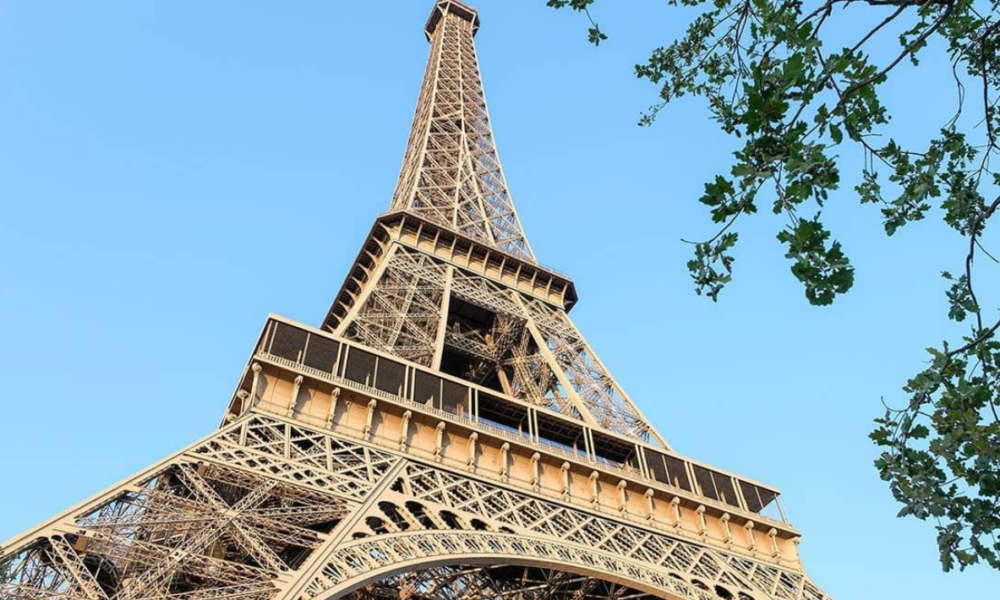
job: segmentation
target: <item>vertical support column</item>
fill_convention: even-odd
[[[369,441],[371,436],[377,400],[373,398],[371,398],[367,406],[368,408],[363,436],[365,441]]]
[[[645,496],[647,504],[647,514],[646,519],[651,522],[655,520],[655,494],[653,489],[647,489]]]
[[[727,549],[731,548],[733,540],[731,531],[730,527],[730,523],[731,515],[727,512],[721,516],[721,521],[723,525],[724,535],[724,542],[726,545]]]
[[[757,548],[754,531],[755,525],[754,521],[747,521],[744,527],[747,532],[749,540],[751,555],[756,556],[757,552]]]
[[[255,406],[259,401],[258,395],[259,387],[259,382],[262,370],[262,366],[258,362],[254,362],[252,366],[253,377],[252,380],[250,396],[251,402],[251,406]]]
[[[782,522],[787,524],[788,520],[779,496],[775,496],[774,500],[777,506]]]
[[[595,470],[591,473],[589,477],[591,484],[591,497],[590,501],[592,506],[596,509],[600,509],[600,501],[599,494],[600,496],[599,472]]]
[[[539,491],[540,485],[540,453],[534,452],[531,458],[531,470],[532,474],[530,483],[532,487],[533,491]]]
[[[707,538],[708,534],[707,521],[705,516],[706,508],[704,505],[699,505],[696,510],[698,516],[699,524],[699,535],[703,538]]]
[[[284,426],[284,447],[283,452],[286,459],[291,459],[291,425],[287,423]]]
[[[739,481],[736,477],[730,477],[731,484],[735,492],[737,497],[737,501],[741,509],[749,511],[748,505],[746,499]]]
[[[245,413],[248,408],[248,399],[250,395],[248,391],[242,389],[237,392],[236,396],[239,402],[239,406],[237,410],[236,417],[240,416]]]
[[[341,393],[341,387],[335,387],[332,391],[330,405],[326,419],[326,426],[332,429],[339,397]]]
[[[467,466],[470,472],[475,472],[476,466],[478,432],[472,432],[468,439],[468,451]]]
[[[454,275],[454,268],[451,264],[446,267],[444,290],[441,303],[440,314],[436,336],[435,349],[431,367],[436,370],[440,370],[443,353],[449,311],[452,282]]]
[[[674,515],[674,519],[673,528],[678,529],[681,527],[682,522],[682,518],[680,506],[681,502],[680,498],[675,496],[672,500],[671,504],[673,508]]]
[[[506,441],[501,447],[500,468],[498,472],[501,479],[505,483],[509,481],[509,454],[510,444]]]
[[[409,424],[412,417],[412,411],[406,410],[403,415],[402,419],[399,443],[399,447],[400,451],[405,452],[407,451],[408,442]]]
[[[570,463],[565,462],[561,465],[562,483],[562,490],[561,490],[563,501],[570,501],[571,482],[569,470],[570,470]]]
[[[650,473],[646,459],[645,454],[640,446],[636,443],[635,450],[640,472],[643,478],[648,479],[653,479]]]
[[[627,480],[622,480],[618,483],[619,497],[619,513],[626,517],[628,513],[628,505]]]
[[[293,418],[295,414],[295,410],[302,383],[303,383],[304,379],[302,375],[298,375],[293,381],[293,388],[286,415],[289,418]]]
[[[775,528],[771,528],[768,533],[771,542],[772,550],[772,558],[778,558],[780,555],[780,550],[777,543],[777,531]]]
[[[445,427],[446,427],[445,422],[441,421],[436,428],[436,437],[434,455],[435,462],[442,462],[442,455],[444,439]]]

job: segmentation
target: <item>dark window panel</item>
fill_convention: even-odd
[[[406,370],[404,365],[391,360],[379,357],[378,362],[377,376],[375,387],[380,390],[384,391],[397,396],[402,395],[404,384],[404,379]]]
[[[281,323],[276,323],[276,328],[270,348],[270,353],[294,362],[299,362],[301,353],[305,349],[306,340],[308,335],[306,331]]]
[[[414,395],[414,400],[419,403],[436,407],[440,404],[441,386],[441,380],[440,378],[418,370],[415,374]]]
[[[469,388],[447,380],[443,380],[442,403],[442,408],[447,412],[462,416],[466,414],[468,405]]]
[[[350,380],[367,385],[373,384],[374,377],[376,358],[374,354],[359,349],[355,347],[349,351],[345,373],[345,377]]]
[[[312,334],[310,337],[304,361],[305,365],[327,373],[333,372],[340,344],[337,342],[324,337]]]

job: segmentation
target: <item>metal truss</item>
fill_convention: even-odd
[[[2,545],[12,564],[11,576],[0,584],[0,599],[23,600],[459,600],[830,600],[806,577],[797,554],[798,534],[790,524],[761,514],[779,493],[677,456],[666,446],[566,315],[577,299],[572,281],[536,263],[514,210],[494,146],[473,40],[479,22],[476,11],[454,0],[438,0],[426,29],[432,49],[390,215],[381,216],[326,321],[322,330],[273,321],[262,335],[220,430]],[[744,485],[756,495],[756,506],[739,494]]]
[[[478,356],[495,372],[499,370],[507,383],[506,392],[510,395],[536,405],[547,407],[564,414],[579,417],[579,412],[560,388],[559,381],[550,364],[539,350],[539,340],[535,339],[530,330],[527,317],[516,300],[512,298],[509,291],[481,277],[456,269],[451,284],[452,293],[456,296],[490,311],[496,316],[493,325],[488,331],[473,333],[488,336],[487,350]],[[457,345],[454,335],[445,341]]]
[[[322,540],[348,513],[348,502],[255,473],[216,464],[194,463],[182,460],[165,465],[150,476],[116,490],[110,498],[51,528],[50,535],[33,539],[14,556],[13,579],[0,585],[4,598],[27,598],[44,597],[131,600],[142,599],[271,598],[275,590],[274,580],[297,569]]]
[[[510,197],[493,138],[473,38],[478,22],[474,12],[456,2],[440,2],[436,8],[428,32],[432,47],[401,171],[392,202],[393,210],[408,210],[516,256],[535,260]]]
[[[692,540],[620,522],[576,507],[545,500],[470,476],[265,414],[250,412],[237,422],[13,541],[13,579],[0,584],[0,598],[118,600],[145,598],[184,600],[226,598],[263,599],[337,598],[353,592],[352,600],[394,597],[566,598],[660,598],[700,600],[829,600],[801,572],[708,548]]]
[[[563,310],[533,299],[525,299],[523,303],[530,318],[537,326],[540,336],[574,392],[597,424],[608,430],[645,439],[651,435],[666,445],[634,403],[628,397],[601,362]]]
[[[439,367],[442,353],[449,348],[472,359],[466,371],[458,375],[477,384],[499,375],[505,394],[623,435],[647,439],[652,437],[662,445],[667,446],[600,361],[562,309],[497,284],[418,251],[393,243],[377,268],[357,310],[351,312],[342,325],[346,337],[425,366]],[[487,310],[491,316],[487,326],[477,328],[448,318],[452,297]]]
[[[434,568],[390,577],[368,585],[349,596],[350,600],[396,600],[403,598],[418,600],[500,599],[527,600],[637,600],[655,597],[623,585],[563,571],[536,567],[525,567],[514,565],[488,566],[459,565]]]
[[[446,267],[428,256],[394,246],[383,260],[387,262],[379,279],[373,283],[366,300],[346,331],[346,337],[426,366],[431,365],[435,354],[442,302],[444,295]]]

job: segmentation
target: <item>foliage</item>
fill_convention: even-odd
[[[786,224],[777,236],[810,304],[827,305],[852,288],[855,269],[822,220],[821,210],[842,181],[836,151],[855,147],[865,158],[855,189],[859,202],[876,206],[887,236],[924,217],[937,205],[945,224],[968,241],[959,276],[944,272],[949,319],[969,325],[963,340],[929,349],[929,365],[906,384],[907,405],[886,411],[870,438],[882,449],[875,466],[902,507],[900,515],[935,521],[943,569],[961,568],[983,561],[1000,570],[1000,419],[996,405],[1000,402],[1000,321],[987,324],[973,283],[976,258],[994,260],[980,240],[1000,204],[1000,175],[991,168],[991,161],[1000,151],[996,137],[1000,126],[1000,0],[820,0],[808,5],[801,0],[670,0],[670,5],[698,13],[681,37],[654,51],[635,73],[659,87],[660,100],[639,121],[648,126],[668,103],[685,96],[701,98],[722,130],[739,143],[729,170],[711,179],[699,201],[708,207],[718,232],[707,240],[694,243],[694,257],[687,263],[697,291],[715,300],[732,278],[737,223],[767,204]],[[912,148],[880,136],[891,118],[881,93],[900,64],[936,50],[947,51],[953,76],[931,85],[955,85],[959,102],[956,113],[924,147]],[[826,49],[830,21],[851,18],[855,42],[839,49]],[[899,47],[884,59],[873,58],[873,44],[897,31]],[[595,0],[549,0],[548,6],[588,12]],[[591,18],[591,42],[608,39]]]

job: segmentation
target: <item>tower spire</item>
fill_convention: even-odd
[[[401,170],[392,201],[392,209],[408,211],[523,259],[535,260],[510,196],[494,142],[473,39],[479,27],[479,18],[475,9],[454,0],[438,0],[424,29],[431,49]]]

